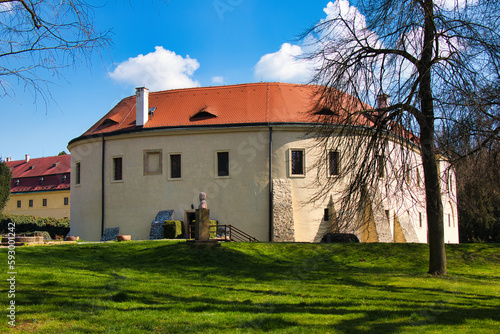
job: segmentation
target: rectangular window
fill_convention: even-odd
[[[47,199],[42,199],[42,206],[46,207],[47,205]]]
[[[75,168],[75,184],[78,185],[81,183],[81,166],[80,162],[77,162]]]
[[[339,157],[339,152],[335,151],[331,151],[330,150],[328,159],[329,171],[329,176],[333,176],[338,175],[340,174]]]
[[[451,227],[451,215],[450,214],[446,215],[448,216],[448,226]]]
[[[123,180],[123,173],[122,164],[123,162],[122,157],[116,157],[114,158],[113,159],[113,181],[119,181]]]
[[[225,176],[229,176],[229,152],[217,152],[217,176],[221,177]]]
[[[18,200],[17,203],[17,208],[21,208],[21,200]]]
[[[383,178],[385,175],[385,165],[384,156],[380,155],[376,155],[376,159],[377,175],[378,177]]]
[[[143,159],[144,171],[144,175],[161,175],[162,173],[162,150],[146,150],[148,151],[144,151]]]
[[[29,201],[29,207],[33,207],[33,201],[31,198]]]
[[[64,197],[64,204],[65,206],[69,205],[69,198],[68,197]]]
[[[180,179],[182,175],[181,170],[181,154],[171,154],[170,157],[170,178],[173,179]]]
[[[303,149],[299,150],[291,150],[291,175],[304,175],[304,169],[305,161],[304,157],[305,153]]]
[[[422,214],[423,213],[419,212],[419,227],[422,228],[423,226],[423,219]]]

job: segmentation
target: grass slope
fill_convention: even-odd
[[[16,328],[9,328],[5,314],[0,324],[0,332],[77,333],[214,333],[218,332],[233,333],[273,332],[278,333],[425,333],[498,333],[500,326],[500,245],[471,244],[447,246],[449,275],[444,278],[427,276],[428,245],[410,244],[300,244],[228,243],[219,248],[194,247],[182,242],[146,241],[140,242],[25,247],[16,249],[17,280],[16,284]],[[8,305],[6,281],[2,279],[0,305]],[[7,273],[6,248],[1,252]]]

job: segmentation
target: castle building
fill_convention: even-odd
[[[174,219],[188,224],[198,203],[199,192],[206,192],[211,218],[222,224],[231,224],[262,241],[307,242],[318,242],[331,227],[325,208],[335,209],[330,202],[335,192],[315,202],[309,201],[318,190],[310,186],[319,175],[314,168],[316,159],[323,159],[328,166],[321,178],[335,177],[342,170],[351,167],[343,165],[344,147],[326,154],[315,146],[312,139],[306,136],[312,125],[310,110],[316,99],[317,86],[279,83],[256,83],[226,86],[180,89],[150,93],[147,88],[137,88],[136,95],[125,98],[84,133],[70,142],[72,175],[71,180],[71,234],[80,236],[83,240],[99,240],[106,228],[120,227],[120,234],[131,234],[133,239],[148,239],[152,222],[159,211],[174,210]],[[369,233],[355,230],[351,231],[363,242],[428,242],[425,209],[425,193],[421,185],[414,191],[417,204],[386,200],[371,207]],[[445,205],[445,242],[458,243],[458,228],[454,193],[442,194]],[[418,147],[412,150],[418,162]]]

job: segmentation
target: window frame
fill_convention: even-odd
[[[182,179],[182,174],[183,176],[182,169],[182,153],[178,152],[173,152],[168,154],[168,161],[169,159],[168,166],[169,167],[168,174],[168,180],[177,181],[183,180]],[[174,177],[172,174],[174,170],[173,169],[173,164],[172,157],[175,157],[173,156],[178,156],[179,158],[179,175],[178,177]]]
[[[42,207],[47,207],[48,206],[48,202],[46,198],[45,198],[43,199],[42,200]]]
[[[289,151],[289,177],[294,178],[304,178],[306,175],[306,152],[305,148],[290,148]],[[302,161],[301,172],[303,173],[292,173],[294,172],[293,168],[294,164],[294,152],[301,152],[301,157]]]
[[[228,150],[218,150],[216,151],[215,152],[215,177],[218,178],[230,178],[231,176],[230,163],[230,151]],[[227,169],[227,175],[221,175],[220,165],[219,160],[219,154],[227,154],[227,163],[226,161]]]
[[[163,173],[163,153],[162,149],[146,149],[148,150],[143,150],[143,176],[162,175]],[[159,166],[158,170],[154,171],[150,171],[149,168],[149,158],[148,160],[149,155],[153,155],[154,154],[158,154],[159,156]]]
[[[376,164],[376,169],[377,177],[380,178],[385,178],[386,173],[385,168],[385,156],[382,154],[377,154],[376,156],[375,154]]]
[[[115,183],[119,183],[124,182],[123,171],[123,156],[114,156],[112,157],[111,176],[111,182]],[[119,170],[120,178],[117,178],[117,164],[116,164],[119,160],[120,162]]]
[[[81,184],[81,163],[82,162],[79,161],[75,162],[75,184],[76,186],[80,186]]]
[[[63,201],[63,205],[66,206],[70,205],[69,204],[69,197],[64,197]]]
[[[327,174],[328,172],[328,177],[337,177],[341,174],[340,157],[340,152],[337,150],[329,150],[328,153],[327,163],[328,167]],[[337,173],[332,174],[332,154],[334,154],[335,168],[335,172]]]
[[[21,208],[22,206],[22,201],[21,200],[17,200],[17,205],[16,203],[17,207],[17,208]]]
[[[30,208],[33,208],[34,207],[34,203],[33,199],[30,199],[28,204]]]

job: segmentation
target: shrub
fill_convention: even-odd
[[[321,240],[322,243],[351,243],[349,242],[359,243],[359,240],[356,235],[352,234],[332,233],[326,233]]]
[[[164,238],[169,239],[180,239],[184,237],[184,227],[182,222],[180,221],[174,221],[168,220],[164,222],[163,227],[163,234]]]
[[[70,219],[58,219],[50,217],[39,217],[24,215],[6,214],[4,213],[1,218],[0,223],[0,233],[5,234],[9,232],[8,227],[9,223],[15,223],[15,233],[18,235],[36,232],[42,232],[47,231],[50,235],[50,237],[54,239],[56,235],[65,236],[69,233],[70,227]]]

